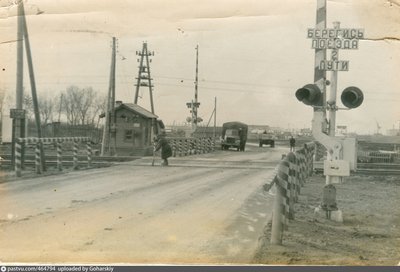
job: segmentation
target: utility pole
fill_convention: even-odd
[[[18,5],[17,33],[17,60],[16,83],[16,109],[10,111],[10,116],[12,119],[12,165],[15,166],[15,150],[16,138],[24,137],[25,131],[25,120],[26,114],[23,108],[23,41],[23,28],[23,4],[21,0]],[[20,113],[15,115],[14,116],[13,112]],[[21,156],[22,158],[25,156]]]
[[[20,4],[22,7],[22,14],[23,30],[27,60],[30,80],[31,90],[34,109],[34,113],[37,132],[37,137],[42,138],[41,122],[40,117],[38,101],[36,89],[36,85],[35,80],[33,65],[29,39],[28,32],[24,11],[23,4],[22,0]],[[43,147],[43,143],[40,143],[41,157],[41,167],[42,171],[46,171],[45,163],[45,159]]]
[[[12,133],[13,137],[12,142],[12,163],[15,164],[15,146],[16,138],[25,137],[25,127],[26,113],[23,107],[23,44],[25,41],[25,45],[30,81],[31,89],[37,133],[38,138],[42,138],[40,116],[37,97],[35,79],[34,73],[27,26],[24,10],[23,1],[19,1],[18,6],[17,40],[17,72],[16,95],[16,109],[11,109],[10,116],[13,120],[13,124]],[[40,143],[41,157],[41,171],[45,170],[45,159],[42,142]],[[21,150],[17,151],[21,153],[23,159],[24,148],[24,144],[21,144]]]
[[[141,87],[148,87],[149,89],[151,111],[154,115],[155,111],[154,110],[153,93],[153,89],[154,85],[152,84],[152,80],[150,72],[150,67],[151,59],[149,59],[149,56],[154,56],[154,50],[153,52],[149,52],[147,46],[147,42],[143,42],[142,51],[136,51],[136,56],[137,54],[140,58],[139,60],[138,58],[139,65],[139,69],[138,73],[137,82],[135,85],[136,86],[136,90],[134,99],[134,103],[138,105],[139,89]]]
[[[215,142],[216,134],[216,122],[217,106],[217,97],[215,97],[214,106],[214,125],[213,138]]]
[[[112,39],[112,54],[111,59],[110,76],[108,93],[107,100],[105,118],[105,124],[103,129],[103,133],[101,151],[101,156],[104,156],[106,145],[108,148],[108,154],[111,150],[111,135],[112,133],[111,126],[115,123],[113,119],[114,118],[115,98],[115,83],[116,51],[115,46],[116,48],[116,39],[114,36]]]

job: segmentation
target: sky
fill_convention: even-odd
[[[111,38],[116,36],[118,47],[116,70],[116,99],[128,103],[133,103],[138,65],[136,51],[141,50],[143,41],[147,41],[149,50],[155,53],[150,67],[154,85],[154,101],[155,113],[167,124],[182,124],[190,114],[185,104],[193,99],[196,55],[195,47],[199,44],[199,78],[198,95],[200,104],[199,115],[207,123],[213,111],[215,97],[217,101],[217,125],[230,121],[240,121],[253,125],[278,126],[287,129],[310,128],[313,112],[312,108],[297,101],[294,94],[298,88],[313,82],[314,64],[314,51],[311,47],[311,40],[307,38],[307,28],[315,28],[317,0],[200,0],[148,0],[144,1],[130,0],[26,0],[25,7],[38,95],[55,95],[72,84],[83,88],[90,86],[102,94],[107,94],[111,59]],[[398,80],[400,68],[400,0],[327,0],[327,26],[331,28],[334,21],[339,21],[342,28],[362,28],[365,32],[365,40],[360,40],[358,50],[339,50],[339,60],[349,60],[349,71],[338,72],[338,106],[343,107],[340,101],[340,91],[349,86],[357,86],[364,92],[364,103],[358,108],[350,110],[340,110],[337,114],[337,125],[347,125],[348,131],[360,133],[376,133],[378,123],[382,132],[400,126],[400,84]],[[16,76],[16,45],[17,9],[12,0],[0,0],[0,90],[11,95],[15,94]],[[148,89],[141,89],[138,104],[150,110]],[[25,64],[24,83],[26,91],[30,91],[28,71]]]

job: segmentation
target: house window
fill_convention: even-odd
[[[133,130],[125,130],[124,141],[131,141],[133,138]]]

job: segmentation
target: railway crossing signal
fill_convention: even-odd
[[[326,187],[324,191],[324,199],[330,199],[334,205],[325,205],[324,200],[321,206],[326,207],[327,217],[330,218],[331,211],[337,210],[336,205],[336,195],[330,194],[336,190],[331,190],[334,183],[340,183],[343,177],[350,175],[350,170],[356,170],[356,139],[352,138],[348,138],[342,139],[335,136],[336,117],[336,113],[339,109],[336,104],[338,71],[349,71],[349,61],[345,61],[339,60],[339,49],[348,50],[358,50],[359,40],[364,38],[364,29],[347,28],[341,29],[339,22],[333,22],[333,28],[326,28],[326,4],[327,0],[317,0],[316,27],[307,29],[307,38],[311,39],[312,47],[315,51],[314,74],[314,84],[308,84],[297,90],[295,94],[296,98],[305,104],[313,107],[314,111],[312,123],[312,133],[316,141],[322,144],[327,150],[327,158],[324,162],[324,174],[326,177]],[[343,104],[348,109],[358,108],[363,103],[364,95],[358,87],[352,86],[344,89],[341,95],[341,100]],[[331,60],[326,60],[326,50],[331,50]],[[330,85],[326,78],[327,70],[331,73]],[[326,94],[326,86],[329,85],[329,99]],[[327,110],[329,113],[329,121],[327,117]]]
[[[358,87],[350,86],[352,87],[348,87],[342,91],[341,100],[343,104],[343,105],[351,109],[359,107],[362,103],[364,98],[363,93]]]
[[[313,106],[317,106],[322,107],[323,105],[323,96],[322,92],[319,87],[315,84],[307,84],[301,88],[296,91],[296,98],[300,101],[307,105]]]

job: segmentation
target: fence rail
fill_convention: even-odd
[[[194,138],[187,138],[181,137],[183,138],[177,137],[179,138],[167,138],[171,146],[173,154],[173,157],[182,156],[186,156],[196,154],[200,154],[209,153],[215,150],[215,141],[212,137]]]
[[[37,174],[41,174],[43,169],[44,163],[41,158],[45,155],[41,153],[44,148],[41,148],[43,144],[52,143],[57,145],[57,168],[61,171],[63,167],[62,152],[62,143],[71,142],[73,143],[73,168],[76,169],[78,168],[78,143],[82,142],[86,143],[87,159],[88,167],[92,166],[91,165],[92,159],[92,149],[91,145],[92,143],[89,137],[59,137],[55,138],[17,138],[16,144],[15,161],[15,166],[16,176],[19,177],[22,175],[22,170],[24,167],[24,152],[22,152],[24,144],[35,144],[35,168]]]
[[[274,202],[274,207],[272,219],[271,244],[282,244],[283,230],[288,227],[289,220],[293,220],[295,216],[294,204],[298,201],[298,196],[307,179],[313,174],[313,156],[314,158],[316,148],[314,143],[306,143],[302,149],[289,153],[282,159],[277,168],[277,173],[272,182],[265,188],[268,189],[274,184],[275,184],[277,190]]]
[[[364,151],[360,150],[357,152],[357,156],[358,162],[363,163],[400,163],[400,153],[396,152],[388,151]]]

